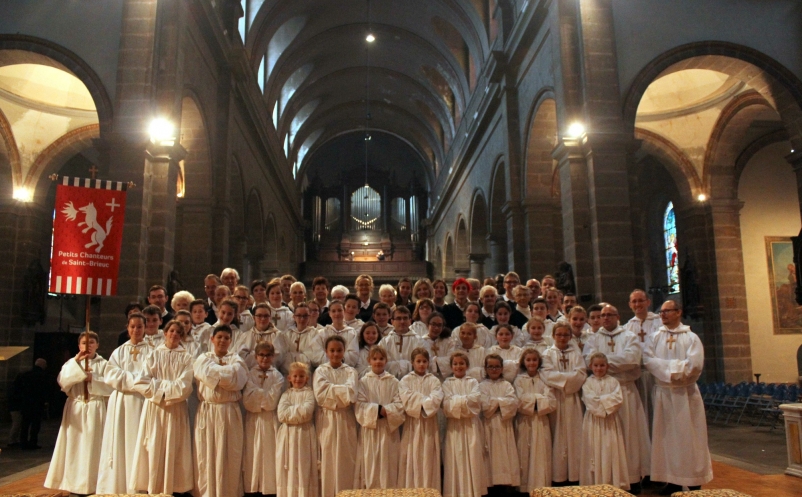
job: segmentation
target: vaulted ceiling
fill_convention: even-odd
[[[321,146],[347,133],[371,131],[386,133],[409,145],[428,168],[427,184],[442,163],[475,84],[476,76],[488,53],[496,32],[494,17],[496,0],[247,0],[242,29],[246,30],[245,43],[255,70],[259,72],[267,106],[297,177],[302,178],[309,159]],[[369,32],[376,37],[373,43],[365,41]]]

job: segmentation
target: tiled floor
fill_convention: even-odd
[[[765,428],[756,429],[746,424],[740,426],[718,423],[709,425],[709,446],[714,460],[713,464],[715,479],[703,488],[729,488],[757,497],[802,497],[802,479],[782,474],[786,465],[785,435],[782,429],[769,430]],[[41,450],[33,451],[11,450],[4,449],[0,454],[0,494],[20,492],[44,492],[43,483],[59,426],[59,420],[44,421],[40,439]],[[0,423],[0,447],[5,447],[9,425]],[[647,488],[642,495],[657,495],[658,489]]]

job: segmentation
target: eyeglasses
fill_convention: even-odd
[[[302,319],[307,319],[309,318],[309,314],[295,314],[295,317]]]
[[[269,314],[257,314],[256,313],[255,318],[260,319],[268,319],[272,316]]]
[[[487,368],[485,369],[490,370],[495,370],[502,369],[502,366],[498,365],[489,365],[485,367]]]
[[[665,310],[660,310],[659,313],[661,315],[665,315],[671,312],[677,312],[680,310],[676,309],[667,309]]]
[[[261,358],[265,358],[274,357],[274,355],[272,354],[257,354],[256,356]]]

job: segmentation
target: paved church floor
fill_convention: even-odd
[[[783,475],[787,460],[784,430],[778,428],[773,430],[763,427],[757,429],[748,425],[724,425],[720,424],[709,424],[709,444],[714,464],[714,480],[704,488],[731,488],[758,497],[788,497],[802,495],[802,479]],[[39,442],[42,448],[35,451],[25,451],[17,449],[5,449],[7,444],[9,423],[0,423],[0,447],[4,447],[0,455],[0,494],[21,491],[36,491],[41,488],[58,431],[59,420],[44,421]],[[657,493],[648,488],[642,495],[652,495]]]

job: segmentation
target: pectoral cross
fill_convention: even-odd
[[[397,345],[399,353],[402,352],[403,344],[403,340],[404,336],[402,335],[398,335],[399,337],[399,341]]]
[[[439,352],[439,348],[437,344],[433,340],[432,345],[432,351],[435,356],[437,356]]]
[[[666,341],[670,350],[673,350],[673,344],[677,341],[673,334],[669,334],[669,338]]]
[[[612,335],[611,337],[610,335],[610,339],[608,343],[607,341],[607,345],[610,346],[611,350],[611,352],[614,352],[615,350],[615,342]]]
[[[222,357],[218,357],[219,366],[220,365],[225,365],[227,364],[226,361],[224,361]]]
[[[134,362],[138,361],[137,360],[137,356],[141,353],[137,348],[136,346],[131,346],[131,350],[130,352]]]
[[[645,342],[645,337],[647,334],[644,329],[642,325],[641,324],[641,329],[640,333],[636,334],[640,337],[640,341],[642,342]]]
[[[89,170],[89,171],[91,175],[91,179],[95,180],[97,172],[99,172],[99,170],[94,166],[96,165],[92,165],[92,166]]]
[[[567,366],[569,362],[570,362],[565,353],[566,352],[561,352],[562,356],[560,360],[558,361],[562,364],[562,368],[567,370]]]
[[[264,383],[264,382],[267,376],[267,372],[263,372],[263,373],[259,375],[259,377],[261,380],[261,384],[263,387]]]
[[[300,344],[301,338],[300,333],[295,341],[296,347],[296,352],[299,352],[300,346]]]
[[[85,403],[89,402],[90,397],[89,386],[89,382],[85,380],[84,385],[84,401]],[[91,371],[89,364],[89,359],[88,355],[85,359],[84,364],[84,369],[87,373]]]

